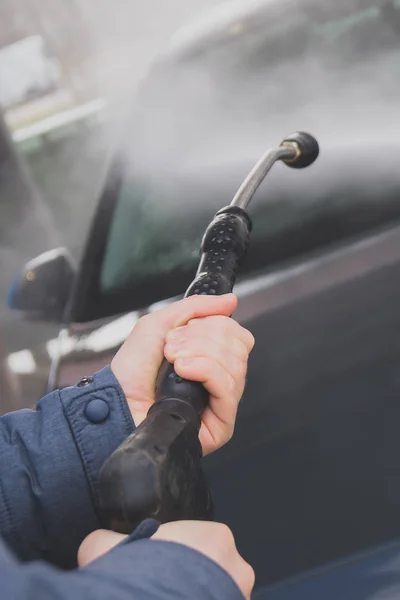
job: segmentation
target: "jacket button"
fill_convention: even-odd
[[[88,385],[92,383],[93,383],[94,379],[93,377],[83,377],[79,382],[77,385],[79,387],[87,386]]]
[[[108,416],[110,411],[109,406],[106,401],[96,398],[89,401],[85,409],[85,413],[88,420],[93,423],[100,423],[106,420]]]

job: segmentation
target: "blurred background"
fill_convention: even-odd
[[[240,274],[249,285],[262,273],[275,275],[291,261],[293,265],[369,235],[400,222],[400,195],[398,171],[399,140],[397,135],[400,51],[400,0],[146,0],[1,0],[0,13],[0,412],[32,404],[43,394],[50,379],[50,387],[74,384],[80,377],[106,364],[140,313],[152,309],[152,305],[183,293],[195,268],[202,235],[211,215],[233,196],[245,175],[268,145],[300,127],[316,136],[323,150],[314,168],[305,174],[276,167],[252,205],[253,231],[251,248]],[[36,267],[22,271],[26,262],[46,251],[63,247],[69,253],[46,255],[41,284]],[[28,287],[22,309],[15,301],[19,284]],[[61,321],[70,307],[68,325],[59,333]],[[89,241],[88,231],[96,209],[96,221]],[[9,299],[20,314],[16,317],[7,306]],[[39,303],[35,295],[40,287],[42,295]],[[243,307],[254,302],[247,295]],[[89,250],[81,262],[84,246]]]
[[[322,150],[314,166],[300,171],[277,164],[251,204],[252,240],[235,289],[241,299],[237,317],[258,339],[249,363],[248,382],[232,442],[205,462],[219,521],[232,526],[240,551],[255,569],[259,586],[400,536],[400,483],[398,474],[400,402],[400,200],[398,112],[400,85],[400,0],[0,0],[0,413],[35,404],[47,389],[72,385],[107,364],[141,315],[184,292],[196,271],[200,242],[211,215],[229,202],[260,154],[298,128],[316,136]],[[222,270],[224,255],[215,251],[212,263]],[[46,257],[24,268],[26,262],[53,248]],[[15,317],[7,303],[21,312]]]
[[[27,260],[50,248],[67,246],[74,260],[78,261],[98,197],[107,164],[119,134],[123,112],[148,66],[177,28],[193,16],[221,3],[217,0],[149,0],[15,0],[3,0],[0,4],[0,126],[2,131],[0,175],[2,179],[0,233],[0,356],[2,363],[11,361],[15,372],[24,362],[23,349],[57,337],[58,324],[37,323],[16,319],[7,308],[7,293],[13,278]],[[12,383],[3,379],[1,395],[4,400]],[[15,148],[16,156],[10,154],[7,142]]]

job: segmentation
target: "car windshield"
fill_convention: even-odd
[[[100,289],[104,293],[122,289],[133,281],[138,284],[149,276],[194,268],[204,228],[216,210],[229,203],[238,185],[266,145],[277,144],[289,131],[301,128],[315,134],[323,148],[355,144],[362,148],[363,141],[375,134],[379,141],[393,141],[399,89],[400,45],[400,0],[356,8],[357,2],[336,2],[332,14],[324,13],[323,2],[314,8],[281,2],[285,9],[281,15],[277,8],[254,19],[244,19],[228,27],[225,33],[176,59],[157,64],[139,96],[124,155],[124,169],[100,275]],[[282,165],[268,179],[268,202],[255,202],[251,209],[255,242],[276,236],[280,232],[303,227],[326,209],[327,204],[310,195],[309,204],[298,206],[282,193],[274,193]],[[287,168],[286,192],[293,195],[304,178],[294,179]],[[349,196],[344,202],[357,201]]]

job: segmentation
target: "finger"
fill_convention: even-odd
[[[251,600],[251,594],[253,590],[255,582],[255,572],[251,565],[244,560],[240,555],[238,558],[238,563],[236,571],[236,581],[239,587],[242,591],[246,600]]]
[[[175,340],[166,344],[164,351],[165,356],[169,362],[173,363],[180,358],[189,358],[202,357],[210,359],[217,363],[235,379],[244,378],[247,367],[247,352],[243,344],[239,341],[241,353],[240,358],[232,352],[232,347],[234,339],[231,344],[225,342],[211,340],[208,338],[190,338],[182,341]]]
[[[127,397],[131,399],[130,388],[135,391],[134,401],[139,404],[138,413],[142,402],[144,413],[148,410],[147,404],[154,400],[154,384],[164,356],[165,336],[170,329],[184,325],[191,319],[219,314],[228,315],[234,311],[237,305],[237,297],[231,294],[220,296],[193,296],[172,304],[166,308],[146,316],[139,320],[135,326],[134,330],[113,360],[111,366]]]
[[[193,319],[216,315],[221,315],[229,317],[233,313],[237,306],[237,298],[233,293],[217,296],[193,296],[184,299],[179,302],[173,304],[165,310],[168,323],[166,331],[171,328],[186,324]]]
[[[109,551],[125,539],[128,536],[106,530],[96,530],[84,539],[78,551],[78,566],[81,568],[89,564]]]
[[[210,394],[210,403],[201,416],[202,421],[199,436],[204,455],[209,454],[229,441],[233,435],[238,405],[244,390],[245,379],[238,382],[222,367],[217,362],[203,357],[176,359],[174,366],[178,375],[188,380],[201,382]]]
[[[203,325],[199,324],[198,326],[192,325],[185,326],[169,331],[166,337],[166,347],[171,345],[172,348],[177,347],[181,347],[191,345],[196,340],[200,339],[207,340],[209,345],[219,346],[222,344],[229,349],[229,353],[238,359],[247,361],[249,352],[243,341],[235,335],[235,331],[222,330],[221,327],[215,327],[210,320],[207,324]]]
[[[206,456],[228,443],[233,436],[235,424],[235,419],[230,423],[225,423],[218,418],[208,406],[202,414],[202,420],[199,435],[199,439],[202,448],[203,456]],[[234,406],[231,413],[235,413],[236,409]]]
[[[210,394],[210,403],[202,415],[202,426],[200,432],[200,440],[202,444],[204,454],[208,454],[228,441],[233,434],[238,405],[244,389],[244,384],[237,384],[230,374],[225,371],[218,363],[206,358],[191,358],[187,359],[178,359],[175,363],[175,371],[182,377],[194,381],[200,381]]]
[[[206,337],[210,336],[213,339],[218,339],[222,337],[230,337],[240,340],[245,346],[247,353],[250,353],[254,346],[255,341],[252,333],[239,324],[233,319],[226,316],[216,315],[206,317],[193,319],[188,322],[186,326],[174,329],[167,333],[167,340],[171,340],[178,337],[183,334],[195,337]],[[207,331],[207,334],[201,333]]]
[[[191,357],[187,358],[181,358],[176,360],[174,365],[176,373],[181,377],[189,380],[203,383],[208,392],[216,399],[221,400],[228,398],[235,401],[237,394],[237,383],[233,377],[218,363],[207,357]]]

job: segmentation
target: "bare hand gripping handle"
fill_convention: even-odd
[[[202,384],[185,380],[177,376],[172,365],[165,360],[160,370],[156,387],[155,402],[144,421],[111,456],[102,467],[99,484],[100,500],[105,526],[122,533],[129,533],[145,518],[151,517],[163,522],[186,519],[212,519],[212,502],[200,463],[202,452],[198,436],[202,413],[208,403],[208,394]],[[308,166],[317,158],[319,150],[317,142],[309,134],[296,133],[284,140],[279,148],[266,153],[252,170],[230,205],[217,213],[205,232],[202,242],[200,263],[194,280],[186,292],[187,297],[195,294],[208,295],[220,295],[231,292],[235,283],[237,268],[247,249],[252,224],[245,210],[256,190],[270,169],[278,159],[296,168]]]

